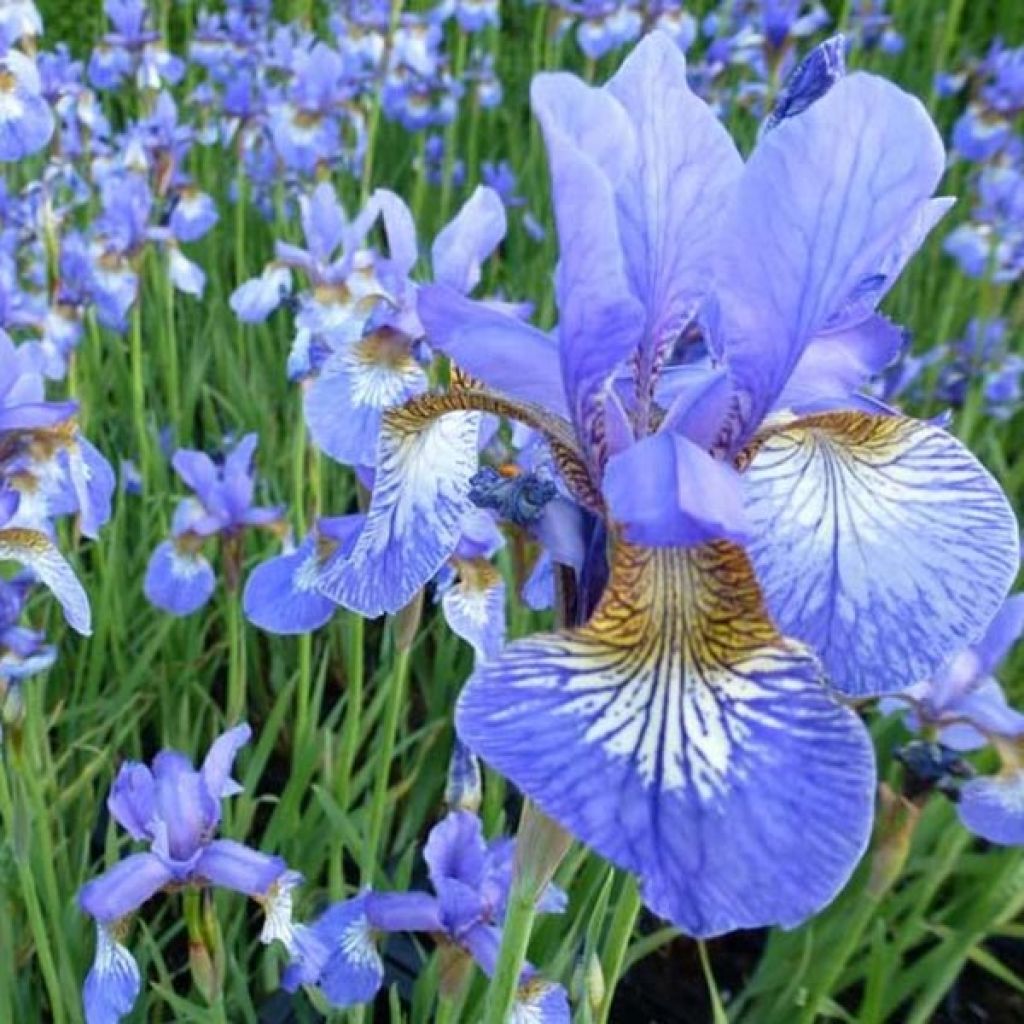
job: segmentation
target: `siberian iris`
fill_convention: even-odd
[[[554,282],[560,323],[548,334],[442,284],[421,289],[417,308],[430,344],[460,368],[448,392],[421,394],[383,417],[373,495],[363,532],[351,550],[328,558],[319,581],[323,593],[367,614],[398,610],[444,565],[459,542],[478,463],[480,411],[518,420],[545,437],[585,534],[573,627],[520,640],[478,665],[460,700],[456,723],[464,741],[551,816],[611,861],[638,874],[649,906],[695,936],[741,927],[795,924],[822,908],[844,884],[866,845],[873,812],[875,765],[867,731],[842,698],[895,692],[934,672],[957,647],[980,636],[1001,605],[1019,565],[1017,525],[998,484],[960,443],[936,425],[908,419],[857,394],[861,385],[899,352],[904,335],[875,308],[951,201],[931,198],[945,167],[940,137],[920,102],[885,80],[862,72],[841,78],[830,61],[768,125],[746,162],[712,112],[687,86],[685,60],[666,35],[645,38],[606,87],[593,89],[569,74],[540,74],[531,101],[546,138],[560,251]]]

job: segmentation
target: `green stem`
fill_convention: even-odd
[[[346,693],[346,710],[341,732],[340,760],[336,792],[343,807],[347,809],[351,802],[351,777],[360,736],[364,683],[364,619],[359,614],[349,612],[345,617]]]
[[[536,893],[531,883],[516,879],[509,894],[508,907],[502,931],[502,939],[496,967],[488,991],[482,1024],[507,1024],[513,1009],[526,956],[536,912]]]
[[[604,1024],[608,1021],[613,998],[636,921],[642,904],[635,877],[627,874],[614,914],[605,946],[602,967],[605,979],[605,992],[596,1019],[596,1024]]]
[[[151,462],[149,446],[149,438],[146,421],[145,389],[143,371],[141,296],[131,313],[130,346],[130,356],[132,383],[133,415],[136,429],[140,471],[144,490],[150,482]]]
[[[728,1024],[728,1017],[721,1000],[710,962],[705,943],[697,939],[697,948],[711,1003],[713,1024]]]
[[[244,720],[246,712],[246,675],[243,625],[240,608],[240,597],[236,592],[232,592],[227,595],[226,611],[229,647],[227,722],[232,725]]]
[[[165,328],[163,336],[167,377],[167,404],[171,422],[179,433],[180,438],[184,425],[182,417],[180,375],[175,322],[175,295],[173,286],[168,278],[164,281],[165,303]]]
[[[362,866],[361,881],[364,886],[372,884],[376,875],[384,822],[387,809],[387,796],[391,765],[394,755],[401,712],[405,704],[411,653],[408,648],[401,648],[396,651],[393,669],[389,682],[390,688],[381,738],[376,756],[377,765],[371,802],[368,834]]]

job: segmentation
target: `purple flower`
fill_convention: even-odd
[[[235,587],[239,569],[237,544],[243,532],[250,527],[277,529],[282,517],[280,508],[253,505],[255,478],[253,458],[258,439],[256,434],[247,434],[239,441],[219,465],[203,452],[179,449],[171,461],[179,476],[195,494],[179,502],[174,514],[171,538],[158,546],[149,560],[144,585],[145,596],[154,605],[175,615],[188,615],[202,607],[212,595],[215,585],[214,570],[201,552],[205,542],[214,537],[221,537],[225,545],[225,565],[229,586]]]
[[[930,198],[946,166],[941,141],[922,104],[883,79],[861,73],[846,76],[762,136],[746,164],[714,113],[688,89],[684,57],[670,39],[656,32],[640,43],[606,87],[592,88],[568,74],[542,74],[533,82],[532,101],[547,145],[560,254],[555,280],[559,327],[548,335],[443,283],[420,288],[418,310],[430,343],[477,384],[415,398],[389,418],[380,434],[375,484],[364,533],[349,557],[326,562],[322,592],[371,616],[403,606],[457,550],[478,466],[476,413],[487,412],[523,422],[544,438],[575,513],[576,543],[556,537],[577,580],[566,630],[519,639],[478,664],[460,699],[455,723],[463,740],[563,826],[615,863],[639,875],[647,904],[693,935],[712,935],[740,927],[797,924],[829,902],[844,884],[869,839],[875,787],[873,752],[864,724],[827,687],[856,697],[895,691],[934,673],[955,650],[979,637],[996,614],[1019,567],[1018,530],[1000,487],[961,444],[937,426],[881,412],[857,390],[902,350],[904,333],[874,310],[950,201]],[[798,29],[798,4],[773,5],[790,32]]]
[[[241,792],[241,786],[230,777],[237,751],[248,742],[252,731],[244,723],[224,733],[213,744],[198,772],[185,755],[169,749],[159,753],[151,767],[131,761],[122,765],[106,803],[112,816],[136,841],[149,843],[149,852],[133,853],[81,888],[78,899],[80,907],[98,922],[96,958],[85,984],[84,997],[88,1024],[102,1024],[130,1011],[140,987],[138,970],[130,953],[117,942],[119,923],[162,889],[184,885],[219,886],[262,900],[287,870],[283,861],[231,840],[213,838],[220,821],[222,799]]]
[[[54,131],[54,117],[49,105],[41,93],[41,83],[38,71],[32,60],[18,50],[9,50],[0,57],[0,161],[17,161],[36,153],[48,143]]]
[[[431,830],[424,851],[433,893],[364,891],[354,898],[332,906],[312,924],[285,929],[285,944],[293,958],[283,977],[283,986],[292,992],[300,985],[315,985],[334,1008],[370,1002],[383,984],[384,967],[376,945],[377,935],[398,932],[429,932],[473,958],[490,975],[495,968],[513,867],[514,842],[503,839],[486,842],[479,817],[466,810],[453,811]],[[565,993],[560,987],[541,982],[533,968],[527,967],[521,980],[520,1000],[528,1003],[536,1014],[527,1018],[548,1024],[569,1020]],[[538,899],[538,912],[562,912],[566,903],[565,894],[549,885]]]

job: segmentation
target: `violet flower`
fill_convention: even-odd
[[[691,934],[707,936],[742,927],[797,924],[827,904],[847,880],[869,839],[875,792],[874,753],[865,727],[828,687],[855,698],[897,691],[933,673],[961,645],[979,638],[1000,607],[1020,564],[1017,522],[1002,490],[969,451],[939,427],[882,411],[856,392],[902,348],[904,334],[874,309],[951,201],[930,198],[946,166],[940,137],[921,103],[882,78],[852,73],[763,135],[746,163],[713,113],[688,88],[684,58],[672,41],[656,32],[640,43],[606,87],[593,89],[567,73],[537,76],[531,97],[547,143],[560,252],[555,282],[560,322],[550,335],[439,284],[420,289],[418,311],[430,343],[479,384],[424,394],[385,415],[366,529],[350,554],[329,558],[319,583],[324,594],[371,616],[403,607],[456,550],[476,471],[480,410],[523,422],[546,437],[563,484],[576,503],[582,556],[566,630],[517,640],[477,667],[461,697],[455,722],[463,740],[555,820],[614,863],[639,875],[646,904]]]

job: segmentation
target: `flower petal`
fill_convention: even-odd
[[[478,465],[477,448],[480,414],[461,411],[445,414],[446,396],[424,396],[384,415],[380,436],[375,484],[365,524],[350,554],[340,551],[328,558],[319,577],[318,590],[335,602],[370,617],[399,611],[437,573],[454,551],[461,536],[463,519],[472,506],[469,500],[470,481]]]
[[[635,127],[634,163],[616,186],[618,222],[631,289],[646,309],[645,349],[652,363],[664,347],[675,340],[692,310],[691,304],[706,272],[713,225],[744,166],[726,128],[703,101],[687,85],[686,61],[678,46],[664,33],[653,32],[637,45],[605,88],[627,112]]]
[[[930,219],[929,198],[945,168],[940,136],[920,102],[881,78],[858,73],[841,80],[801,115],[785,120],[762,138],[748,162],[722,224],[721,244],[715,262],[723,344],[740,401],[741,433],[747,437],[775,402],[807,343],[849,307],[869,284],[872,290],[896,251],[901,265],[909,255],[904,238]]]
[[[853,713],[835,702],[822,686],[817,663],[804,647],[779,635],[766,615],[753,573],[741,549],[724,543],[691,550],[634,548],[620,543],[615,548],[611,580],[591,621],[581,629],[531,637],[511,644],[498,658],[479,667],[460,698],[456,725],[464,741],[523,790],[540,808],[610,860],[640,875],[645,900],[653,909],[693,935],[707,936],[742,927],[796,924],[825,905],[845,882],[868,841],[874,786],[873,752],[865,729]]]
[[[958,813],[963,825],[973,833],[991,842],[1004,845],[1024,845],[1024,772],[1018,771],[1011,774],[1004,774],[979,778],[966,783],[959,792]]]
[[[249,742],[252,734],[251,726],[243,722],[220,735],[212,744],[202,764],[201,773],[203,780],[210,795],[217,800],[232,796],[242,792],[242,787],[230,776],[239,750]]]
[[[449,628],[473,647],[477,660],[483,660],[495,656],[504,644],[506,628],[505,611],[505,584],[500,572],[484,559],[458,560],[460,581],[445,591],[442,600],[442,609]]]
[[[87,595],[69,563],[47,536],[39,531],[14,527],[0,530],[0,561],[13,560],[32,570],[42,583],[48,587],[61,605],[69,625],[82,635],[91,635],[91,613]]]
[[[479,283],[481,276],[481,264],[497,247],[505,235],[506,221],[504,206],[497,192],[487,186],[478,186],[456,215],[438,234],[432,246],[432,260],[435,280],[468,295]]]
[[[112,786],[107,802],[108,810],[117,822],[137,841],[152,839],[151,826],[155,812],[155,787],[152,774],[146,765],[136,762],[126,762],[121,766]]]
[[[94,960],[83,986],[83,1002],[86,1024],[116,1024],[132,1010],[141,990],[141,978],[138,966],[130,951],[118,942],[103,924],[97,922],[96,935],[96,947]]]
[[[172,881],[172,873],[154,853],[138,853],[129,856],[116,864],[99,877],[85,884],[79,894],[79,904],[84,911],[100,922],[112,922],[133,912],[158,891]]]
[[[632,543],[650,546],[693,546],[721,539],[744,540],[748,532],[743,506],[741,479],[729,463],[717,460],[679,434],[662,432],[650,436],[609,459],[604,479],[603,488],[613,520],[621,525],[625,539]]]
[[[215,576],[212,567],[202,555],[180,551],[173,541],[164,541],[155,549],[149,561],[144,582],[144,592],[147,599],[155,606],[173,615],[184,616],[195,612],[210,599],[216,584]]]
[[[320,560],[315,537],[311,536],[295,550],[269,559],[254,569],[247,579],[243,595],[243,606],[246,617],[258,627],[272,633],[287,635],[307,633],[319,628],[328,622],[336,610],[336,605],[317,591],[315,587]]]
[[[753,537],[749,550],[769,607],[781,629],[809,644],[821,657],[831,681],[845,693],[861,696],[896,691],[932,675],[950,655],[978,638],[1001,605],[1019,567],[1018,531],[1014,515],[998,484],[958,441],[936,426],[904,418],[846,412],[812,416],[766,434],[744,478]]]
[[[445,285],[423,286],[418,293],[418,313],[426,329],[430,345],[447,355],[460,368],[496,390],[513,398],[534,402],[567,419],[567,407],[557,342],[553,337],[483,303],[468,299]]]
[[[198,860],[195,870],[196,875],[215,885],[231,889],[250,896],[263,896],[271,887],[288,869],[283,858],[262,853],[233,840],[219,839],[206,846]]]

